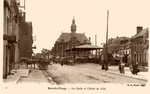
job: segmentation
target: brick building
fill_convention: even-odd
[[[90,40],[86,37],[84,33],[76,33],[76,26],[74,18],[72,21],[71,29],[71,33],[63,33],[62,31],[62,33],[55,43],[53,49],[52,48],[53,52],[51,52],[55,55],[53,56],[60,56],[64,57],[69,56],[67,57],[71,56],[71,52],[65,52],[66,49],[73,48],[73,47],[85,44],[91,44]],[[83,52],[74,52],[76,56],[77,54],[77,56],[80,55],[85,55],[85,53]]]
[[[137,32],[131,39],[131,49],[132,61],[134,62],[138,62],[140,66],[141,65],[146,66],[148,65],[148,58],[149,52],[148,54],[149,46],[149,37],[148,32],[149,34],[149,29],[148,28],[144,29],[142,28],[144,27],[138,26],[137,28]]]
[[[24,11],[23,13],[23,17],[20,21],[19,30],[20,31],[19,34],[19,55],[20,59],[23,58],[31,58],[33,52],[32,49],[33,40],[32,33],[32,22],[27,22],[25,21],[25,17],[26,15]]]

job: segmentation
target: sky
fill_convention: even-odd
[[[63,32],[71,32],[70,29],[73,17],[74,17],[77,28],[76,32],[79,33],[84,33],[88,37],[87,38],[91,37],[91,42],[94,46],[95,44],[95,35],[97,35],[97,45],[102,47],[101,43],[105,43],[106,41],[106,37],[107,15],[107,10],[109,10],[108,31],[108,38],[116,38],[117,36],[121,37],[122,36],[131,37],[135,35],[136,33],[136,28],[137,26],[141,26],[144,28],[149,28],[150,22],[149,4],[150,2],[149,0],[26,0],[25,4],[26,20],[27,21],[32,21],[33,29],[33,36],[36,36],[36,40],[34,41],[33,46],[36,45],[37,49],[33,49],[35,53],[41,52],[42,49],[45,48],[50,50],[54,45],[54,44],[61,34]],[[25,0],[20,0],[21,5],[23,5],[24,1]]]

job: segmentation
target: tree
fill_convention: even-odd
[[[49,60],[49,56],[50,50],[46,49],[43,48],[41,51],[42,56],[45,60],[47,55]]]

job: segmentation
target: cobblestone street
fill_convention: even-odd
[[[118,70],[118,74],[113,72],[110,71],[112,71],[111,69],[107,71],[105,71],[101,70],[101,66],[99,66],[96,64],[83,64],[79,65],[71,66],[66,65],[62,66],[59,64],[54,64],[48,68],[47,72],[58,85],[69,84],[94,84],[109,83],[120,84],[133,83],[146,84],[147,82],[146,80],[142,80],[134,78],[133,78],[126,76],[120,74]]]

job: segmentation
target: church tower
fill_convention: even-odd
[[[75,35],[76,31],[76,26],[74,18],[73,17],[71,28],[71,34],[74,35]]]

